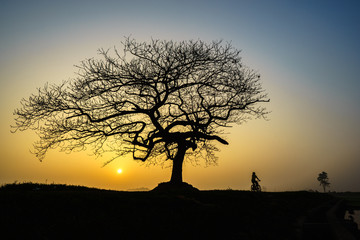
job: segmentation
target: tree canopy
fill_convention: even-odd
[[[15,110],[16,124],[12,127],[16,130],[32,129],[38,133],[40,140],[34,144],[35,154],[41,161],[49,149],[58,148],[63,151],[84,150],[90,147],[97,156],[109,151],[115,154],[107,163],[116,158],[130,153],[135,160],[158,162],[165,160],[173,160],[172,182],[182,182],[182,166],[185,155],[204,159],[209,163],[217,161],[214,153],[217,149],[213,142],[228,144],[223,135],[223,129],[235,123],[241,123],[251,117],[263,117],[267,114],[266,109],[258,104],[269,101],[261,85],[259,74],[241,64],[240,51],[234,48],[231,44],[218,41],[207,43],[201,40],[176,42],[172,41],[152,40],[148,42],[138,42],[127,37],[123,43],[123,52],[100,49],[101,59],[86,59],[77,66],[79,70],[77,77],[61,84],[47,84],[36,93],[21,101],[22,107]]]
[[[326,190],[326,187],[329,187],[330,185],[328,175],[327,173],[323,171],[324,172],[319,173],[317,180],[320,182],[320,186],[322,186],[325,193]]]

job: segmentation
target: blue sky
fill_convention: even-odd
[[[267,107],[271,112],[269,121],[254,120],[228,131],[229,147],[221,147],[219,166],[209,168],[186,166],[184,179],[204,189],[223,188],[247,189],[251,171],[256,170],[269,190],[317,189],[316,175],[325,170],[333,181],[333,190],[360,190],[359,182],[360,160],[360,106],[360,83],[358,71],[360,64],[360,3],[356,1],[225,1],[17,1],[3,1],[0,11],[0,108],[2,115],[0,124],[1,146],[4,158],[0,160],[0,182],[19,180],[41,181],[49,179],[71,183],[121,189],[140,187],[153,187],[157,181],[166,181],[169,176],[168,170],[152,169],[126,163],[130,172],[147,174],[147,179],[136,180],[132,176],[122,180],[110,178],[112,170],[100,169],[102,159],[95,160],[87,155],[81,163],[91,165],[91,169],[80,170],[77,162],[57,159],[73,159],[75,155],[50,155],[42,165],[27,151],[35,137],[31,133],[9,134],[9,126],[12,122],[12,111],[18,106],[21,98],[26,97],[47,82],[56,83],[74,77],[75,65],[86,58],[97,57],[97,49],[118,46],[125,36],[131,36],[140,41],[147,41],[151,38],[173,40],[201,39],[207,41],[222,39],[231,42],[234,47],[242,50],[243,62],[260,73],[271,100]],[[91,172],[96,172],[97,181],[90,181]],[[28,164],[32,164],[33,174],[26,171]],[[63,172],[55,171],[58,165],[63,166]],[[73,175],[66,174],[73,171]]]

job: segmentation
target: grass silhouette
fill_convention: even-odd
[[[169,194],[150,191],[146,192],[133,192],[104,190],[79,186],[73,186],[54,184],[22,183],[24,184],[8,184],[0,187],[0,227],[2,236],[11,236],[11,239],[132,239],[298,239],[302,228],[301,221],[307,216],[311,209],[322,208],[320,215],[337,200],[334,196],[322,193],[304,192],[256,193],[247,191],[225,190],[197,191],[182,193],[173,193]]]

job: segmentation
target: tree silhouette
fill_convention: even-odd
[[[96,156],[110,151],[116,154],[105,165],[118,157],[131,153],[134,159],[157,164],[165,160],[172,160],[171,183],[182,183],[182,167],[185,156],[194,159],[204,158],[208,164],[216,162],[214,153],[217,149],[213,142],[228,143],[223,137],[222,129],[234,123],[241,123],[252,117],[264,117],[268,112],[257,104],[269,101],[261,86],[259,74],[241,65],[240,52],[228,44],[217,41],[206,43],[200,40],[179,42],[155,40],[139,43],[127,37],[123,43],[124,50],[121,54],[116,48],[111,55],[108,50],[100,49],[101,60],[88,59],[81,62],[77,78],[55,85],[47,84],[27,99],[21,99],[22,107],[14,111],[16,123],[13,131],[31,129],[38,133],[40,140],[34,144],[34,152],[41,161],[49,149],[58,148],[62,151],[84,150],[90,147]]]
[[[329,187],[330,183],[329,182],[328,176],[326,172],[321,172],[323,173],[319,173],[319,175],[317,179],[320,183],[320,186],[322,186],[324,190],[324,192],[326,191],[326,187]]]

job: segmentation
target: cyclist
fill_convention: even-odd
[[[251,180],[253,185],[255,189],[259,189],[260,186],[259,185],[258,181],[261,181],[257,176],[255,172],[253,172],[252,175],[252,179]]]

